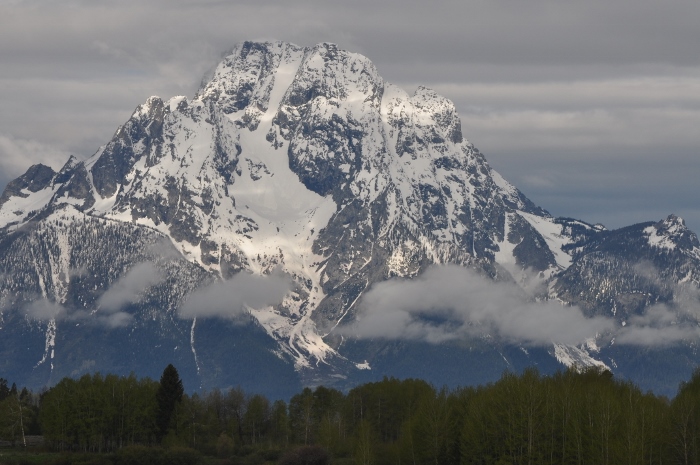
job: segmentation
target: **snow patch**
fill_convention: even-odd
[[[518,210],[517,213],[527,221],[543,237],[549,248],[554,255],[557,265],[563,270],[568,268],[572,262],[572,257],[561,249],[562,247],[571,243],[571,238],[563,234],[563,226],[554,222],[553,218],[544,217]]]
[[[47,187],[47,188],[34,192],[24,189],[20,195],[10,197],[0,209],[0,230],[12,223],[22,223],[27,220],[48,204],[54,194],[57,187]]]
[[[35,369],[47,361],[47,359],[50,360],[50,367],[52,372],[54,367],[53,362],[55,353],[55,349],[56,331],[57,327],[55,319],[51,319],[48,323],[45,338],[45,347],[44,352],[42,358],[34,367]]]
[[[371,370],[371,367],[369,363],[366,360],[362,363],[355,363],[356,368],[360,370]]]
[[[558,361],[568,368],[573,368],[579,371],[591,367],[596,367],[605,370],[611,370],[604,362],[594,359],[584,348],[554,343],[554,355],[557,360]]]
[[[495,261],[500,264],[505,266],[510,270],[516,265],[516,260],[514,254],[514,249],[519,244],[514,244],[509,241],[508,238],[510,232],[511,220],[512,217],[510,213],[506,213],[505,216],[503,237],[503,241],[495,242],[499,250],[494,255]]]
[[[650,246],[658,248],[664,248],[670,250],[676,249],[676,245],[671,238],[667,235],[659,232],[659,230],[653,225],[644,229],[643,232],[648,235],[648,242]],[[671,234],[676,231],[669,228],[668,233]]]

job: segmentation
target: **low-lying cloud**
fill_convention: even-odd
[[[91,311],[71,308],[45,298],[40,298],[29,303],[24,309],[26,316],[33,320],[45,322],[53,320],[92,324],[106,327],[110,329],[126,327],[133,321],[133,314],[123,310],[125,306],[139,302],[143,297],[145,291],[162,280],[162,276],[159,270],[151,263],[144,262],[136,265],[104,292],[97,301],[97,308]],[[75,275],[84,274],[86,270],[76,270],[70,274]]]
[[[24,310],[27,317],[33,320],[42,322],[55,321],[63,321],[102,326],[110,329],[127,327],[133,320],[133,316],[130,313],[122,311],[103,312],[99,311],[92,312],[79,309],[72,309],[55,302],[43,298],[31,302],[26,306]]]
[[[423,341],[433,343],[487,336],[512,343],[536,346],[545,346],[555,342],[574,346],[605,333],[618,344],[649,346],[666,346],[698,338],[700,334],[697,316],[689,313],[690,305],[657,305],[649,307],[642,315],[633,316],[622,326],[610,317],[586,317],[578,307],[562,305],[553,301],[535,301],[513,283],[495,282],[463,267],[450,265],[429,268],[423,275],[411,280],[395,279],[376,284],[360,299],[356,322],[342,331],[346,334],[361,338],[375,338]],[[697,293],[691,289],[679,295],[685,296],[685,302],[698,304]]]
[[[293,286],[290,277],[281,273],[261,276],[240,272],[231,279],[226,281],[218,281],[204,288],[194,291],[179,309],[179,316],[184,319],[200,317],[207,318],[214,317],[235,319],[247,314],[249,308],[256,309],[280,303]]]
[[[66,318],[68,314],[67,310],[61,305],[55,302],[52,302],[46,299],[39,299],[31,302],[25,309],[26,315],[33,320],[44,321],[48,321],[56,318],[56,320]]]
[[[673,301],[668,303],[658,303],[647,307],[642,315],[633,315],[625,322],[625,326],[619,330],[614,343],[632,345],[655,346],[670,346],[700,338],[700,290],[695,285],[688,282],[678,283],[662,278],[659,270],[650,261],[642,261],[634,267],[635,272],[660,288],[669,290],[673,295]]]
[[[455,266],[442,266],[428,269],[423,275],[411,280],[392,280],[377,284],[362,298],[356,322],[350,331],[362,338],[380,338],[422,340],[433,343],[479,336],[486,334],[512,342],[534,345],[545,345],[557,342],[568,344],[578,344],[599,333],[614,330],[614,322],[610,319],[601,317],[587,318],[577,307],[563,306],[554,302],[539,302],[529,301],[520,288],[513,284],[497,283],[463,267]]]
[[[697,340],[700,336],[700,329],[697,322],[684,321],[677,308],[673,308],[665,304],[657,304],[646,309],[643,314],[633,316],[627,321],[625,326],[619,330],[614,342],[625,345],[632,345],[658,347],[671,346],[689,340]]]
[[[125,275],[113,284],[98,300],[98,305],[100,309],[110,313],[114,313],[127,305],[138,302],[142,297],[145,290],[162,280],[162,276],[156,267],[152,263],[144,262],[136,265]]]

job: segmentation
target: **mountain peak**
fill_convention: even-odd
[[[655,247],[672,250],[677,248],[685,253],[689,253],[700,256],[700,243],[695,233],[688,229],[683,219],[675,214],[671,214],[666,218],[643,230],[649,237],[649,244]]]
[[[554,219],[491,168],[482,154],[462,136],[461,120],[452,101],[421,85],[413,94],[384,81],[368,58],[326,42],[307,48],[283,42],[242,42],[224,57],[194,97],[148,98],[92,157],[82,162],[72,157],[58,173],[39,164],[9,185],[0,201],[0,244],[22,257],[0,256],[0,298],[30,300],[39,295],[48,302],[70,305],[91,316],[101,296],[135,272],[162,277],[151,292],[135,292],[123,303],[142,332],[157,326],[158,337],[177,341],[200,371],[199,349],[209,347],[197,338],[207,321],[182,321],[180,310],[191,295],[215,283],[252,275],[270,275],[279,268],[291,281],[283,298],[273,304],[246,307],[245,315],[256,321],[278,358],[305,374],[326,367],[338,378],[359,367],[345,351],[343,328],[361,313],[362,299],[375,285],[392,278],[415,278],[437,265],[460,265],[497,280],[525,283],[524,276],[534,272],[562,302],[573,303],[590,293],[603,299],[589,304],[592,312],[614,302],[608,283],[619,280],[621,257],[671,256],[668,249],[693,247],[697,240],[678,217],[632,227],[627,231],[609,231],[572,219]],[[60,320],[46,328],[46,348],[66,327]],[[697,254],[678,261],[684,272],[694,267]],[[623,284],[636,283],[636,267],[629,265]],[[610,273],[599,283],[589,278],[601,275],[601,268]],[[28,295],[15,297],[14,289],[22,287]],[[231,339],[218,327],[224,341]],[[165,258],[154,251],[166,250]]]
[[[448,139],[457,144],[462,142],[462,137],[461,122],[453,102],[432,89],[420,85],[416,90],[411,100],[416,107],[430,114],[429,120],[437,122],[440,128],[444,130],[447,135]]]
[[[50,183],[56,173],[52,168],[46,165],[40,163],[31,166],[24,174],[7,184],[0,198],[0,209],[11,197],[16,196],[26,198],[32,193],[35,193],[47,187]]]
[[[158,96],[153,95],[147,98],[145,102],[137,107],[134,113],[140,116],[153,118],[155,113],[162,112],[164,103],[162,99]]]
[[[674,214],[670,214],[667,218],[658,223],[661,227],[661,225],[668,230],[674,229],[674,230],[686,228],[686,225],[684,219]]]

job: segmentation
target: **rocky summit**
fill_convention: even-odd
[[[325,43],[308,49],[285,43],[245,43],[233,48],[193,97],[148,98],[95,154],[83,162],[71,157],[59,171],[37,164],[7,186],[0,199],[0,375],[33,388],[95,371],[158,376],[167,363],[176,364],[188,390],[239,385],[271,396],[284,397],[304,385],[330,384],[341,388],[387,375],[425,378],[437,384],[468,384],[495,380],[504,371],[535,365],[547,372],[568,366],[598,366],[663,393],[672,393],[700,360],[697,352],[700,291],[700,242],[678,216],[612,231],[571,218],[553,218],[491,168],[481,152],[465,139],[456,109],[449,100],[421,86],[412,95],[383,80],[369,59]],[[585,327],[592,323],[588,337],[570,337],[567,326]],[[420,283],[425,289],[409,302],[411,283]]]

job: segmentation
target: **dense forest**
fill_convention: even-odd
[[[571,370],[544,377],[533,368],[520,374],[505,373],[499,381],[488,385],[450,390],[437,388],[421,380],[386,378],[382,381],[361,385],[346,393],[324,387],[306,388],[285,402],[234,388],[188,395],[184,392],[175,367],[167,366],[160,381],[95,374],[75,379],[65,378],[52,388],[38,394],[8,386],[6,380],[0,378],[0,438],[22,447],[27,435],[43,435],[45,448],[51,451],[96,456],[91,463],[134,464],[138,463],[301,464],[602,464],[700,464],[700,370],[681,386],[673,400],[640,391],[634,384],[614,379],[610,372],[594,370],[579,372]]]

